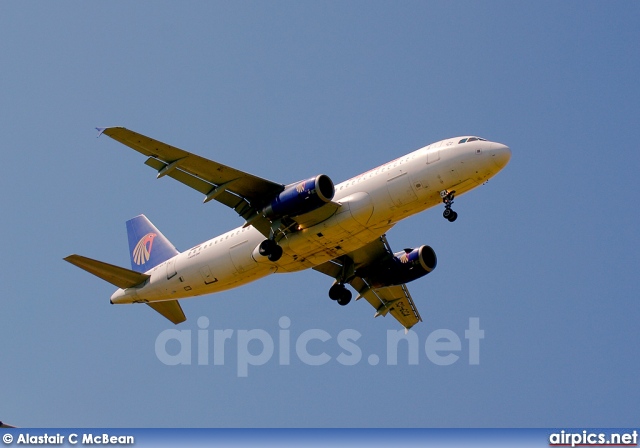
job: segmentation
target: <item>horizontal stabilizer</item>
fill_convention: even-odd
[[[96,260],[78,255],[74,254],[64,258],[64,260],[112,284],[120,288],[124,289],[136,286],[142,283],[151,276]]]
[[[177,300],[169,300],[171,301],[153,302],[147,303],[149,306],[169,320],[173,323],[176,324],[186,321],[186,317],[180,305]]]

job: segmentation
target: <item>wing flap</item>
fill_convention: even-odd
[[[186,321],[186,317],[180,305],[177,300],[169,300],[171,301],[153,302],[147,303],[150,307],[156,311],[176,325],[182,322]]]
[[[374,289],[364,289],[358,292],[376,309],[375,317],[381,316],[385,316],[389,313],[406,328],[410,328],[422,320],[420,316],[409,292],[405,285],[394,286]]]
[[[192,188],[205,195],[214,187],[213,185],[185,172],[175,169],[175,170],[168,172],[167,175]],[[164,169],[171,165],[150,156],[145,162],[145,164],[155,169],[160,173]]]
[[[136,286],[147,280],[151,276],[141,273],[79,255],[74,254],[64,258],[64,260],[102,279],[120,288],[124,289]]]
[[[166,173],[166,175],[198,191],[204,195],[211,193],[219,185],[214,185],[178,168]],[[241,212],[246,210],[237,208],[245,203],[248,211],[251,207],[244,199],[225,190],[221,190],[213,199],[231,208]],[[161,161],[151,157],[144,163],[160,172],[166,167],[171,166]]]

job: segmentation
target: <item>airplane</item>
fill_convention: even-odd
[[[506,145],[474,136],[464,136],[438,141],[335,185],[329,176],[321,174],[287,185],[264,179],[158,141],[122,127],[97,128],[99,137],[104,134],[146,156],[145,164],[157,171],[157,178],[170,177],[204,194],[204,203],[214,200],[234,210],[245,222],[239,227],[181,252],[142,214],[126,222],[132,270],[75,254],[68,256],[65,260],[111,283],[119,288],[110,298],[112,304],[145,303],[176,325],[187,320],[178,299],[219,292],[238,287],[275,273],[289,273],[311,268],[332,278],[329,297],[340,305],[347,305],[353,296],[347,284],[375,308],[375,317],[391,314],[407,330],[422,320],[406,284],[433,271],[438,263],[435,251],[428,244],[393,252],[385,235],[401,220],[435,206],[444,205],[443,217],[453,223],[459,215],[452,209],[454,199],[485,183],[508,164],[512,151]]]

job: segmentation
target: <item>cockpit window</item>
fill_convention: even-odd
[[[478,137],[469,137],[471,138],[466,138],[462,139],[457,143],[460,144],[467,142],[478,141],[486,141],[488,140]]]

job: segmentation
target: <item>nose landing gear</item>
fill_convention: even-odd
[[[444,190],[440,192],[443,202],[445,206],[445,209],[442,216],[450,222],[454,222],[458,216],[457,212],[453,211],[451,207],[454,201],[455,194],[455,190],[450,191]]]

